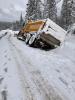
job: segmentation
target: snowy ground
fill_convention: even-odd
[[[10,34],[14,32],[8,32],[10,33],[0,39],[0,100],[75,100],[75,36],[73,36],[73,35],[68,38],[62,46],[54,50],[46,51],[34,48],[28,47],[24,42],[17,40],[17,38],[12,34]],[[0,34],[2,33],[1,31]]]

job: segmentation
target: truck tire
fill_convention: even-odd
[[[25,42],[27,45],[29,41],[31,37],[31,35],[29,34],[27,34],[25,41]]]
[[[29,41],[29,46],[33,46],[34,42],[36,39],[36,35],[32,35]]]

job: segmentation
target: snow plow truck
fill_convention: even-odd
[[[44,19],[46,20],[42,20],[32,21],[33,20],[28,21],[26,25],[24,26],[23,27],[20,31],[17,36],[17,38],[26,41],[24,42],[30,46],[33,46],[38,47],[38,46],[42,47],[49,46],[53,48],[60,46],[60,44],[64,41],[66,33],[67,32],[51,20],[49,19]]]

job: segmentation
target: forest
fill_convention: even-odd
[[[55,22],[59,25],[66,30],[67,30],[69,26],[71,26],[74,22],[75,24],[75,1],[73,0],[63,0],[63,2],[61,8],[61,12],[60,16],[58,16],[57,9],[57,3],[61,2],[61,0],[43,0],[45,1],[37,0],[28,0],[27,8],[25,17],[25,21],[29,20],[30,19],[35,20],[40,19],[44,19],[49,18]]]

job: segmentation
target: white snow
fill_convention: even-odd
[[[16,65],[12,57],[13,54],[11,52],[12,49],[8,49],[11,48],[8,46],[10,46],[7,40],[7,38],[2,38],[0,42],[0,75],[4,78],[1,84],[0,85],[0,94],[2,90],[5,89],[6,86],[7,96],[8,99],[6,100],[24,100],[22,99],[23,97],[23,93],[21,93],[21,89],[19,85],[20,85],[19,79],[17,74],[19,74],[17,72]],[[7,72],[5,72],[5,68],[7,68]],[[1,99],[0,100],[4,100],[2,98],[2,96],[0,97]]]
[[[46,51],[34,48],[28,47],[24,42],[17,40],[17,38],[11,33],[15,33],[13,31],[11,32],[10,30],[9,34],[0,39],[0,100],[2,100],[1,90],[2,92],[5,88],[7,92],[7,100],[75,100],[75,35],[72,35],[66,39],[65,43],[60,47],[56,49],[48,51]],[[1,77],[5,78],[1,81]],[[7,71],[4,69],[7,68]],[[2,30],[0,33],[1,34]]]
[[[75,23],[73,24],[68,27],[67,34],[74,34],[75,28]]]
[[[63,0],[60,0],[57,4],[56,6],[57,8],[57,15],[58,17],[62,14],[61,13],[62,8]]]

